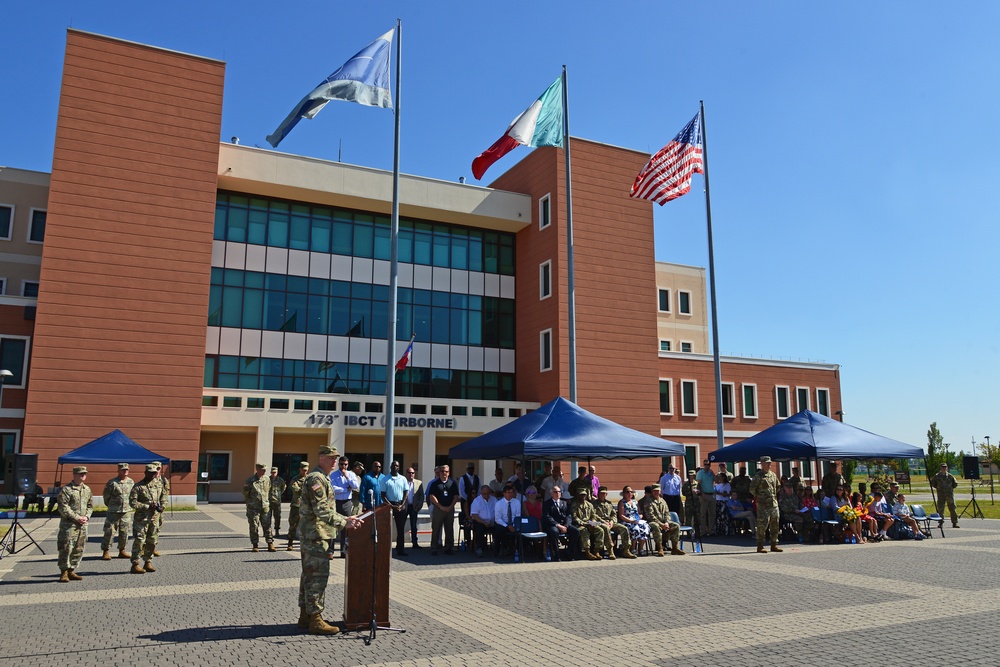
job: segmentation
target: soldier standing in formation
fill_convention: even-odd
[[[606,486],[600,486],[598,490],[598,498],[592,502],[598,519],[609,531],[619,536],[622,546],[622,556],[627,559],[638,558],[631,550],[631,542],[627,527],[618,521],[617,507],[607,499],[608,490]],[[608,552],[613,555],[613,551]]]
[[[598,522],[598,518],[593,506],[589,500],[588,490],[582,485],[578,485],[576,492],[576,501],[573,505],[571,510],[573,521],[580,529],[580,542],[582,553],[587,560],[602,560],[595,552],[600,549],[602,540],[609,553],[609,559],[615,559],[611,543],[610,534],[607,528]],[[590,547],[593,540],[594,546]]]
[[[958,484],[956,478],[949,472],[947,463],[941,463],[940,470],[931,480],[931,487],[935,489],[937,493],[937,513],[943,518],[945,506],[947,504],[953,528],[959,528],[956,504],[954,498],[954,491]]]
[[[750,492],[756,498],[757,516],[756,540],[758,553],[765,553],[764,544],[767,531],[770,530],[770,551],[775,552],[783,552],[778,546],[779,509],[778,502],[780,482],[777,476],[770,471],[771,459],[768,455],[760,458],[761,467],[755,474],[751,483]]]
[[[103,500],[107,508],[102,545],[102,560],[111,560],[110,549],[116,531],[117,532],[118,558],[129,558],[125,551],[131,527],[132,510],[129,504],[129,498],[134,481],[129,475],[129,463],[118,463],[118,476],[111,479],[106,483],[103,492]]]
[[[259,538],[258,523],[262,525],[268,551],[272,552],[276,551],[273,542],[273,535],[271,529],[270,494],[270,480],[265,472],[266,468],[263,463],[256,463],[255,468],[255,473],[247,478],[243,491],[243,495],[246,505],[246,511],[249,527],[249,535],[252,546],[251,552],[258,552]]]
[[[310,634],[330,635],[339,633],[339,627],[328,624],[322,617],[325,603],[325,592],[329,577],[330,561],[327,552],[328,544],[338,530],[357,527],[363,522],[354,516],[346,517],[336,512],[334,493],[329,476],[337,459],[337,449],[324,444],[319,450],[319,466],[303,480],[301,489],[299,525],[302,571],[300,580],[299,599],[300,614],[297,627],[308,630]]]
[[[274,523],[274,536],[276,537],[280,534],[281,516],[281,507],[282,497],[286,487],[286,483],[284,479],[278,475],[278,467],[272,467],[270,473],[270,480],[269,507]]]
[[[651,489],[652,497],[646,508],[645,516],[650,528],[652,536],[657,550],[655,555],[661,557],[665,555],[663,546],[664,534],[671,540],[671,555],[685,555],[684,551],[679,548],[680,525],[670,519],[670,510],[665,501],[661,496],[661,489],[659,484],[653,484]]]
[[[307,461],[302,461],[299,465],[299,472],[292,480],[290,485],[291,489],[291,499],[289,515],[289,522],[287,550],[293,550],[293,542],[295,538],[299,521],[299,501],[303,481],[308,472],[309,465]]]
[[[92,492],[86,484],[87,470],[86,466],[75,466],[73,470],[73,481],[61,488],[58,495],[58,509],[60,520],[57,538],[59,568],[61,572],[59,582],[67,583],[71,580],[80,580],[84,578],[75,572],[83,553],[87,538],[87,524],[93,512]]]
[[[164,508],[170,504],[170,483],[168,478],[164,476],[161,462],[154,462],[157,472],[157,480],[160,485],[160,497],[158,503],[160,508],[157,518],[157,543],[159,533],[162,529],[165,513]],[[160,557],[161,555],[156,548],[157,544],[154,544],[153,556]]]
[[[828,473],[822,478],[821,485],[825,498],[830,498],[835,495],[835,491],[838,486],[843,486],[846,490],[847,486],[846,478],[839,472],[839,467],[837,463],[832,463]]]
[[[144,479],[134,484],[129,496],[129,505],[134,510],[133,529],[133,543],[131,557],[132,566],[130,572],[137,574],[156,571],[152,564],[152,559],[156,549],[159,531],[159,514],[163,511],[162,498],[163,488],[157,474],[158,470],[157,464],[151,463],[146,466]],[[145,564],[140,566],[140,557]]]

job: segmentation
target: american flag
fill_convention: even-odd
[[[630,197],[650,200],[662,205],[689,192],[693,173],[703,173],[703,141],[701,127],[701,117],[700,112],[664,147],[653,156],[637,176],[630,192]]]

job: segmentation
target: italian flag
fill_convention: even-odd
[[[472,173],[477,180],[481,179],[490,166],[519,145],[531,147],[549,146],[562,147],[564,134],[563,79],[560,75],[535,102],[513,120],[504,135],[472,162]]]

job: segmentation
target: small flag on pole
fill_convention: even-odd
[[[478,181],[493,164],[520,144],[530,147],[550,146],[561,147],[563,143],[563,80],[560,75],[532,105],[514,119],[503,136],[472,162],[472,171],[474,176]]]
[[[312,91],[302,99],[275,131],[266,139],[275,149],[302,118],[311,119],[331,100],[343,100],[376,107],[393,108],[390,91],[389,68],[391,45],[395,27],[367,46],[324,80]]]
[[[403,371],[410,363],[412,355],[413,345],[415,337],[412,337],[408,345],[401,358],[397,362],[395,366],[397,371]]]
[[[670,142],[653,156],[637,176],[630,192],[632,198],[646,199],[662,205],[689,192],[693,173],[703,173],[703,138],[700,111]]]

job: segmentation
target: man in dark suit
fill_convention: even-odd
[[[542,527],[547,534],[552,553],[552,561],[559,561],[558,548],[560,536],[567,536],[569,540],[569,560],[573,560],[579,553],[580,529],[572,524],[567,503],[561,497],[562,491],[560,487],[554,485],[550,492],[550,498],[543,503],[542,514]]]

